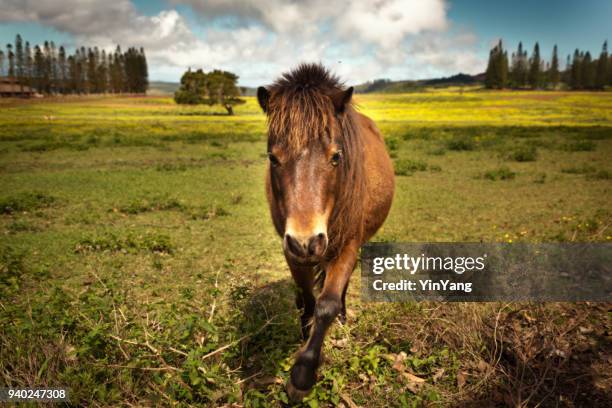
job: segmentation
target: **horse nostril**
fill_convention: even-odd
[[[322,256],[327,246],[326,238],[326,234],[320,233],[310,238],[308,246],[308,255],[315,255]]]
[[[305,253],[305,248],[301,245],[297,239],[292,236],[286,233],[285,238],[287,247],[289,251],[295,255],[299,256],[303,256]]]

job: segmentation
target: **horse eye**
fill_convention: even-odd
[[[270,163],[274,166],[276,166],[280,165],[280,162],[277,157],[273,154],[269,152],[268,155],[268,159],[269,157]]]
[[[331,163],[333,166],[337,166],[338,165],[341,158],[341,153],[342,152],[338,151],[333,154],[331,159]]]

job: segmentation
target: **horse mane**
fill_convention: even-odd
[[[268,88],[270,93],[268,113],[269,137],[268,143],[280,145],[293,155],[298,155],[311,141],[332,138],[341,145],[343,156],[341,164],[338,168],[339,174],[337,186],[335,205],[329,220],[328,231],[329,243],[328,256],[334,257],[342,246],[352,239],[360,240],[363,233],[363,207],[365,198],[364,145],[361,126],[353,105],[349,102],[342,113],[337,113],[330,96],[344,90],[344,85],[339,79],[320,64],[300,64],[297,68],[284,74]]]

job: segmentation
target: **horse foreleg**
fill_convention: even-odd
[[[297,265],[290,263],[289,264],[292,275],[297,287],[296,300],[296,305],[299,310],[303,310],[300,320],[303,339],[306,340],[309,334],[311,321],[314,313],[315,305],[315,299],[313,294],[314,276],[313,268],[310,266]]]
[[[316,301],[313,324],[308,342],[298,354],[291,370],[290,381],[288,385],[288,393],[292,400],[299,400],[307,394],[316,382],[316,373],[321,357],[321,350],[326,332],[329,327],[342,308],[342,295],[355,265],[358,247],[357,242],[352,242],[342,249],[339,256],[328,265],[326,278],[321,293]]]
[[[348,280],[342,292],[341,303],[341,308],[340,313],[338,317],[340,321],[343,325],[345,324],[347,319],[346,312],[346,294],[348,290],[349,283]]]

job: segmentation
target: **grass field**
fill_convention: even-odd
[[[300,339],[291,279],[270,221],[262,188],[266,163],[265,118],[252,97],[236,108],[236,116],[224,116],[224,108],[178,107],[166,97],[87,97],[28,101],[0,99],[0,386],[68,386],[72,391],[72,405],[104,406],[135,405],[277,406],[287,398],[283,386]],[[375,241],[611,241],[612,210],[612,93],[496,92],[449,90],[397,95],[356,95],[359,109],[377,122],[393,157],[397,175],[397,190],[390,216]],[[359,271],[355,272],[348,298],[349,318],[347,326],[334,325],[327,339],[319,384],[303,404],[312,407],[332,405],[373,407],[477,404],[566,406],[603,405],[612,399],[610,305],[592,304],[366,304],[359,301]]]

